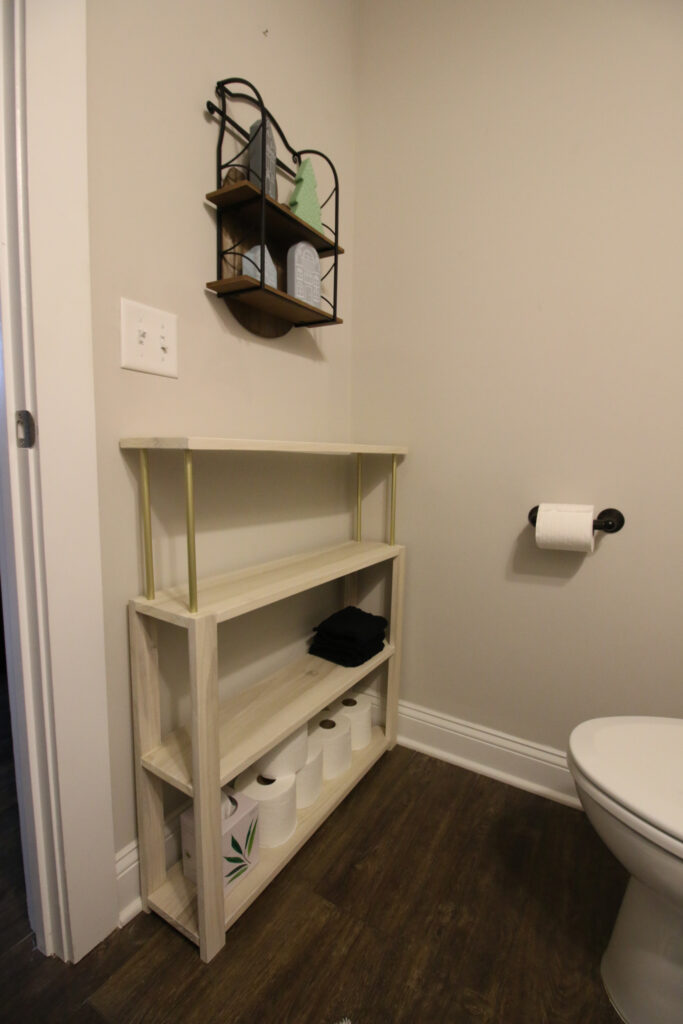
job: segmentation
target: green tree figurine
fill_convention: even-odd
[[[311,160],[307,157],[300,165],[295,180],[293,192],[289,200],[289,206],[293,213],[322,234],[323,228],[321,210],[317,194],[316,180]]]

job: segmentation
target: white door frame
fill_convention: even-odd
[[[85,0],[2,0],[2,53],[0,171],[0,313],[2,318],[0,404],[0,562],[15,760],[29,916],[40,950],[76,962],[117,926],[117,908],[108,733],[91,331],[87,167]],[[31,450],[16,448],[15,414],[18,408],[30,409],[37,423],[37,443]]]

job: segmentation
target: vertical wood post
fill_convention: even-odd
[[[401,646],[403,615],[403,598],[405,567],[405,550],[402,546],[399,552],[392,562],[391,608],[390,615],[389,640],[395,648],[395,653],[390,659],[388,665],[386,711],[386,732],[390,749],[396,745],[397,735],[398,706],[401,662]]]
[[[149,600],[154,600],[155,594],[152,541],[150,491],[148,457],[147,449],[140,449],[140,479],[144,553],[145,563],[145,597]]]
[[[191,735],[192,739],[192,768],[195,836],[197,865],[197,890],[200,956],[208,963],[225,944],[225,921],[221,849],[219,748],[218,734],[217,633],[215,616],[204,616],[191,622],[188,632],[190,689],[192,705]]]
[[[357,498],[356,519],[355,538],[359,543],[362,539],[362,456],[359,452],[357,455]]]
[[[192,452],[186,450],[184,454],[185,474],[186,506],[186,525],[187,539],[188,573],[189,611],[193,613],[197,612],[197,581],[196,558],[195,525],[195,513]]]
[[[393,453],[392,458],[391,496],[390,521],[390,528],[389,543],[394,546],[395,542],[396,503],[397,475],[397,456]]]
[[[131,663],[137,817],[142,902],[144,911],[149,912],[148,897],[164,882],[166,875],[164,836],[163,781],[142,768],[141,757],[161,743],[159,679],[156,620],[138,613],[131,602],[129,606],[129,620]]]

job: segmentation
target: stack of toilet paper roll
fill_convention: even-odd
[[[235,780],[234,787],[238,792],[243,792],[259,803],[259,820],[260,844],[262,848],[273,848],[281,845],[289,839],[296,829],[297,793],[296,777],[298,772],[305,767],[308,755],[308,739],[307,726],[303,725],[243,773]]]
[[[367,695],[351,691],[293,733],[238,777],[233,784],[235,789],[259,803],[259,822],[260,844],[262,848],[272,848],[285,843],[296,830],[297,811],[314,803],[320,794],[323,781],[337,778],[350,768],[352,752],[368,745],[371,739],[371,701]]]

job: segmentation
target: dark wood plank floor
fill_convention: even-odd
[[[195,947],[155,916],[142,915],[114,934],[76,966],[46,959],[34,950],[25,919],[22,938],[11,925],[6,942],[4,912],[11,883],[4,877],[0,899],[0,1020],[86,1024],[164,1024],[333,1024],[345,1017],[362,1024],[618,1024],[600,983],[599,964],[626,882],[626,874],[598,840],[582,813],[399,747],[381,761],[227,935],[227,946],[209,966],[201,964]]]

